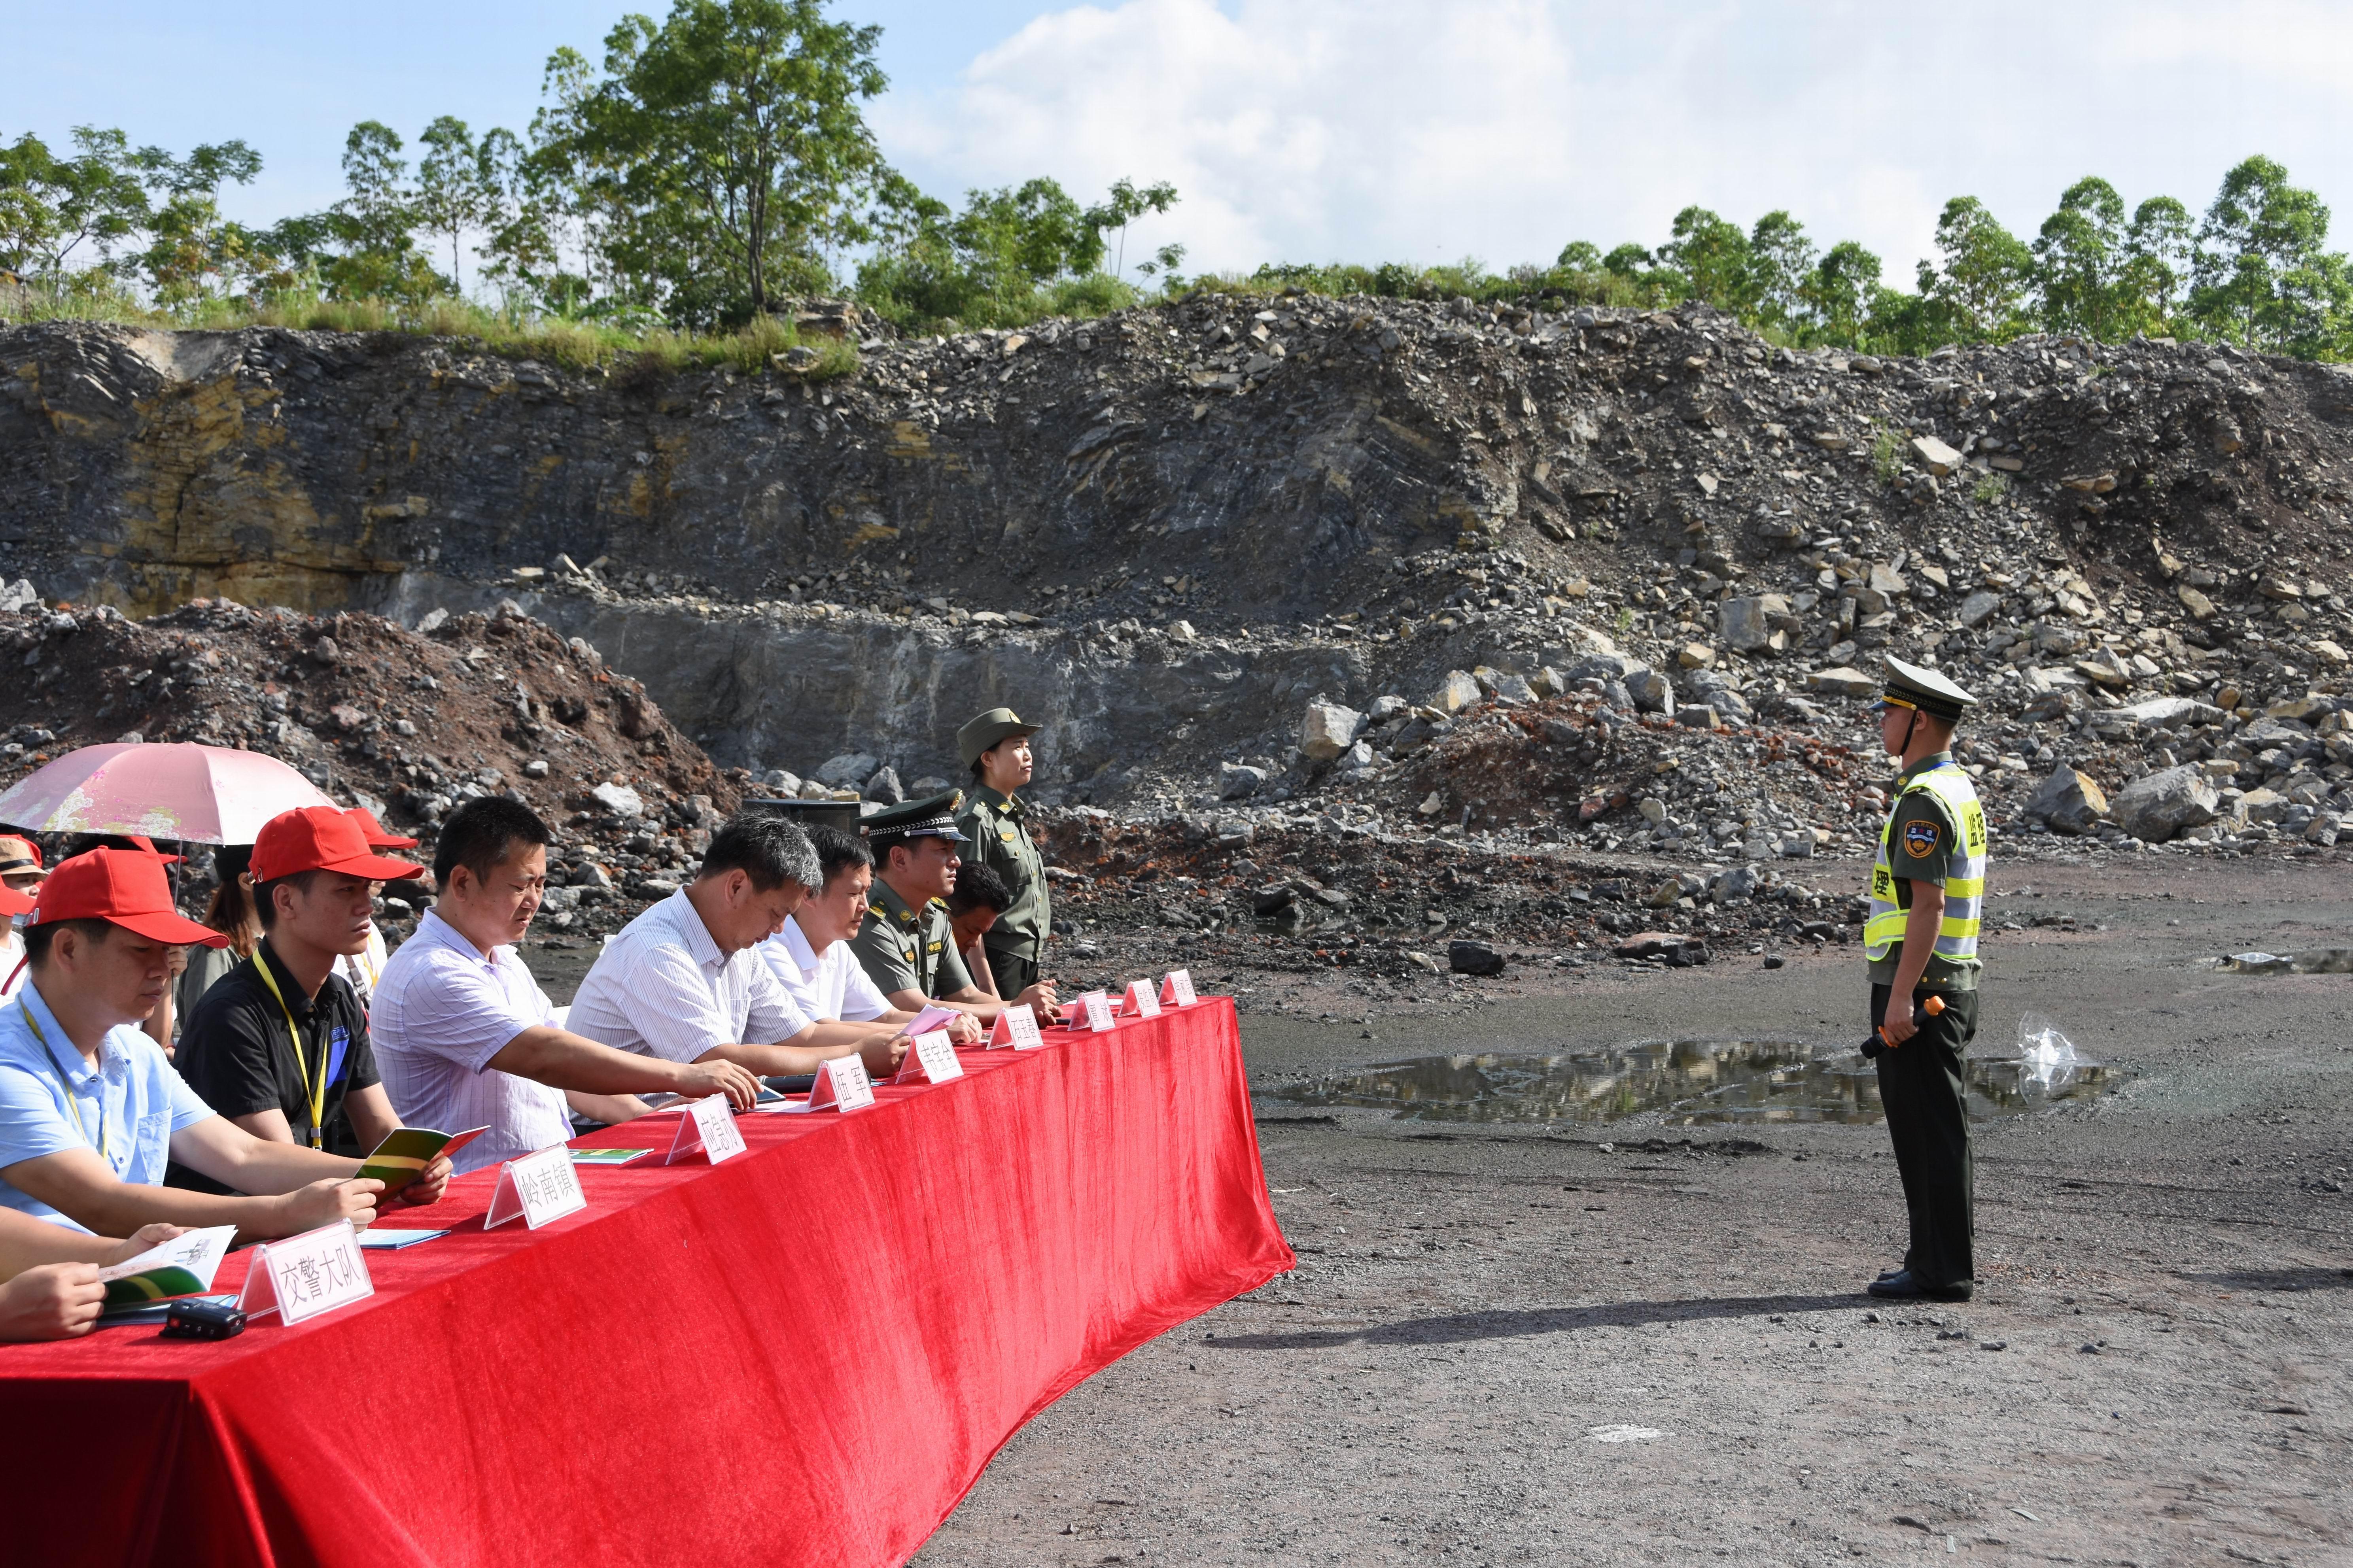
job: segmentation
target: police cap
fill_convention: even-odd
[[[1977,705],[1978,700],[1939,673],[1890,656],[1885,661],[1890,671],[1881,700],[1882,705],[1913,709],[1955,722],[1961,719],[1966,709]]]
[[[965,843],[966,839],[956,826],[955,816],[963,800],[961,791],[952,790],[925,799],[909,802],[864,817],[860,826],[870,840],[903,839],[923,837],[937,837]]]
[[[982,713],[961,727],[957,733],[958,749],[965,767],[970,769],[983,753],[1008,739],[1028,736],[1039,732],[1042,726],[1024,723],[1010,707],[998,707]]]

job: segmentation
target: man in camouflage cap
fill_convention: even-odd
[[[961,793],[952,791],[867,816],[861,825],[876,860],[867,914],[850,947],[862,967],[892,1007],[915,1012],[933,1003],[972,1015],[979,1024],[991,1025],[1007,1004],[978,990],[956,952],[945,902],[961,862],[956,847],[966,841],[955,824]],[[1049,1009],[1054,1005],[1051,994],[1033,985],[1009,1000]]]
[[[1909,1212],[1910,1243],[1904,1264],[1867,1288],[1883,1298],[1967,1300],[1973,1292],[1973,1178],[1963,1060],[1977,1021],[1981,964],[1976,951],[1987,866],[1988,827],[1971,775],[1955,761],[1949,746],[1957,721],[1978,700],[1938,673],[1890,657],[1888,679],[1878,707],[1883,748],[1902,763],[1871,879],[1864,940],[1872,988],[1871,1017],[1885,1047],[1876,1057],[1880,1093]],[[1942,1007],[1916,1029],[1914,1017],[1933,996]]]
[[[963,726],[957,735],[960,756],[974,780],[957,825],[970,843],[963,854],[997,874],[1012,899],[983,940],[1001,994],[1015,995],[1035,985],[1041,978],[1044,942],[1050,929],[1050,903],[1043,858],[1027,828],[1027,807],[1015,793],[1030,782],[1034,765],[1029,740],[1041,727],[1023,722],[1011,709],[999,707],[982,713]]]

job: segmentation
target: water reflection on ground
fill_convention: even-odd
[[[1544,1055],[1454,1055],[1380,1065],[1305,1084],[1268,1090],[1268,1097],[1293,1103],[1394,1109],[1399,1119],[1453,1121],[1527,1121],[1607,1122],[1654,1111],[1664,1125],[1782,1121],[1875,1122],[1883,1120],[1875,1068],[1852,1050],[1820,1050],[1799,1043],[1763,1041],[1673,1041],[1640,1044],[1608,1051]],[[2103,1064],[2084,1063],[2041,1081],[2013,1060],[1982,1059],[1967,1063],[1969,1111],[1973,1120],[2035,1111],[2061,1101],[2095,1096],[2115,1088],[2122,1076]]]

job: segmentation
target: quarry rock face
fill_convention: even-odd
[[[2353,376],[2217,346],[2036,337],[1911,362],[1775,348],[1716,314],[1204,293],[1097,321],[863,345],[856,374],[819,384],[797,368],[584,371],[418,336],[45,325],[0,329],[0,603],[35,622],[60,601],[146,615],[198,598],[323,612],[375,611],[438,637],[470,616],[522,615],[595,647],[718,765],[887,795],[890,781],[963,778],[952,735],[974,711],[1008,704],[1039,724],[1039,795],[1173,810],[1247,785],[1252,812],[1309,798],[1355,799],[1458,829],[1550,812],[1593,840],[1689,855],[1831,853],[1878,808],[1854,790],[1881,766],[1862,710],[1890,653],[1934,664],[1984,699],[1957,742],[1998,820],[2042,827],[2024,802],[2063,763],[2106,792],[2175,768],[2288,802],[2278,820],[2183,823],[2192,837],[2324,844],[2348,809],[2344,699]],[[1303,721],[1317,701],[1361,717],[1350,733]]]

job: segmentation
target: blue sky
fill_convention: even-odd
[[[1660,241],[1674,211],[1695,200],[1745,225],[1771,206],[1788,206],[1821,242],[1857,237],[1887,258],[1890,282],[1906,282],[1947,196],[1979,195],[2012,229],[2031,235],[2064,185],[2090,172],[2109,177],[2128,202],[2168,193],[2202,210],[2225,168],[2249,153],[2267,152],[2344,214],[2335,243],[2353,247],[2353,6],[2334,4],[2076,0],[1917,5],[1709,0],[1643,7],[1572,0],[1132,0],[1080,6],[997,0],[837,0],[836,15],[881,24],[892,90],[869,110],[889,157],[936,195],[1050,173],[1086,198],[1120,175],[1176,183],[1183,204],[1134,231],[1129,256],[1171,238],[1188,245],[1191,268],[1247,268],[1262,260],[1549,260],[1567,239]],[[392,11],[253,0],[229,8],[131,0],[0,0],[8,64],[0,138],[31,131],[54,141],[90,121],[175,149],[240,135],[264,154],[264,175],[227,205],[258,221],[322,205],[339,195],[341,140],[354,120],[381,118],[409,137],[438,113],[521,129],[535,106],[544,57],[566,42],[594,56],[626,3],[416,0]]]

